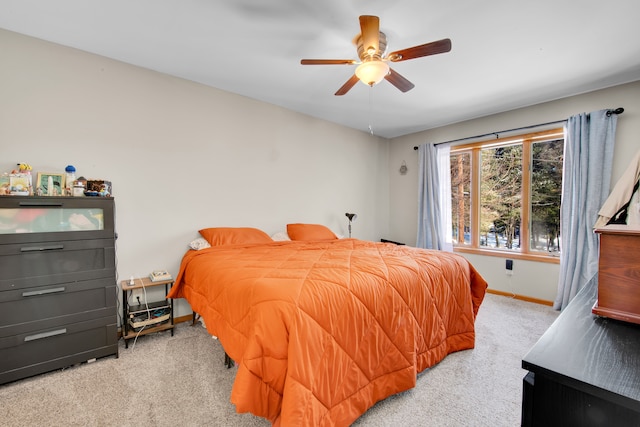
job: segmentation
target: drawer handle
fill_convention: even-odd
[[[21,252],[46,251],[53,250],[60,250],[64,249],[64,245],[62,244],[56,244],[58,245],[43,246],[25,247],[21,248]]]
[[[64,334],[67,332],[66,328],[62,328],[57,330],[45,332],[27,336],[24,339],[25,342],[32,341],[36,340],[50,337]]]
[[[49,289],[32,291],[24,292],[22,294],[23,297],[37,296],[42,295],[56,293],[63,292],[66,290],[65,287],[59,287],[57,288],[53,288]]]
[[[20,203],[19,201],[19,206],[32,207],[59,207],[63,206],[63,202],[50,202],[30,201],[32,202],[26,201],[21,201]]]

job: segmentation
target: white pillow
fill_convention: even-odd
[[[281,231],[283,232],[278,232],[274,234],[271,236],[272,240],[277,241],[287,241],[291,240],[286,231]]]
[[[201,237],[197,238],[189,243],[189,247],[194,250],[198,250],[207,248],[211,247],[211,246],[207,240]]]

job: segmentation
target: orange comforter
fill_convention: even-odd
[[[218,337],[225,350],[239,365],[231,395],[238,412],[250,412],[285,426],[320,425],[348,425],[379,400],[414,386],[417,373],[437,363],[453,351],[474,348],[474,317],[483,299],[487,283],[463,257],[450,253],[350,239],[327,242],[276,242],[267,244],[220,246],[185,253],[175,285],[169,294],[170,298],[186,298],[194,311],[202,316],[210,333]]]

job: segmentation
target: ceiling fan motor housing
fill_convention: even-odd
[[[381,60],[386,50],[387,44],[386,36],[383,32],[379,32],[379,46],[377,51],[372,54],[368,51],[368,46],[364,47],[362,36],[361,34],[357,35],[354,41],[357,47],[357,51],[359,59],[363,62],[374,60]]]

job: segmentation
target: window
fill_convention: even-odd
[[[452,226],[452,236],[456,250],[469,251],[487,251],[500,254],[521,254],[532,257],[558,257],[560,249],[560,206],[561,198],[564,136],[562,128],[513,137],[490,140],[451,148]]]

